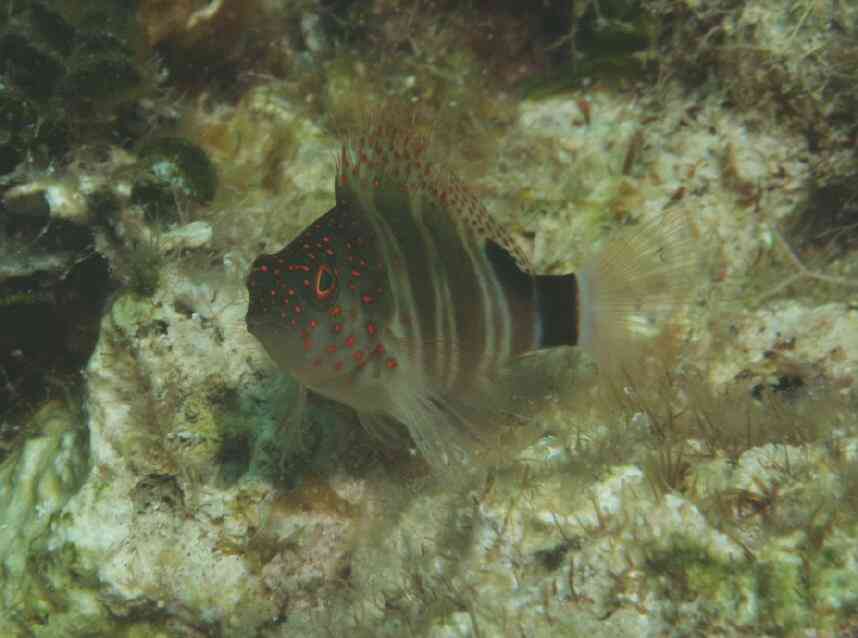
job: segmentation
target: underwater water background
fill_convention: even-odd
[[[748,0],[592,0],[528,2],[509,0],[0,0],[0,637],[551,636],[858,636],[858,447],[855,388],[858,355],[858,66],[858,5],[851,2]],[[472,472],[433,472],[405,432],[379,438],[363,430],[350,408],[303,391],[246,330],[246,277],[257,254],[277,252],[333,205],[339,147],[366,114],[405,104],[436,150],[440,169],[456,174],[543,274],[568,274],[616,233],[678,214],[685,218],[701,253],[694,294],[641,353],[639,368],[605,376],[578,350],[557,352],[558,385],[543,404],[523,407],[536,434],[522,446],[497,442],[497,464]]]

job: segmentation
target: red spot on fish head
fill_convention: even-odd
[[[386,264],[364,215],[358,209],[362,204],[358,200],[338,201],[337,206],[305,229],[297,238],[275,254],[261,255],[254,261],[247,279],[250,301],[246,320],[248,328],[278,364],[287,369],[321,368],[313,374],[322,375],[333,370],[346,348],[352,356],[338,362],[340,366],[350,363],[365,364],[376,351],[380,323],[388,308],[387,300],[378,293],[388,285]],[[385,361],[376,359],[380,366]],[[339,334],[347,337],[340,341]]]

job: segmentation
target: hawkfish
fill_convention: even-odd
[[[436,469],[463,467],[489,457],[502,423],[514,423],[521,418],[517,407],[533,401],[546,389],[537,354],[578,345],[605,369],[623,360],[635,342],[661,329],[686,292],[693,253],[681,214],[671,213],[610,238],[574,274],[550,275],[536,273],[523,247],[491,217],[475,195],[449,171],[427,141],[410,126],[380,120],[343,143],[336,162],[335,205],[277,253],[257,256],[245,281],[250,295],[245,324],[278,366],[311,390],[354,409],[365,429],[385,435],[404,426],[424,458]]]

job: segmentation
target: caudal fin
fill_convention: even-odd
[[[642,346],[655,338],[666,334],[679,310],[688,304],[693,287],[699,282],[702,249],[683,213],[673,209],[657,219],[626,228],[613,237],[587,261],[578,274],[579,298],[579,343],[595,360],[601,370],[609,371],[622,368],[627,371],[637,365],[643,351]]]

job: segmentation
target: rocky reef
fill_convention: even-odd
[[[538,3],[393,0],[117,1],[3,0],[0,14],[0,635],[13,637],[542,636],[846,636],[858,632],[858,186],[858,9],[846,2],[750,0],[554,0]],[[542,436],[500,466],[463,482],[432,475],[408,446],[393,447],[365,433],[349,410],[306,393],[277,369],[245,328],[245,275],[256,254],[278,250],[331,206],[338,139],[356,115],[393,101],[407,105],[430,125],[448,163],[546,273],[571,273],[590,249],[619,228],[681,209],[702,247],[697,291],[670,335],[655,344],[646,374],[600,380],[580,354],[562,353],[570,381],[536,416]]]

